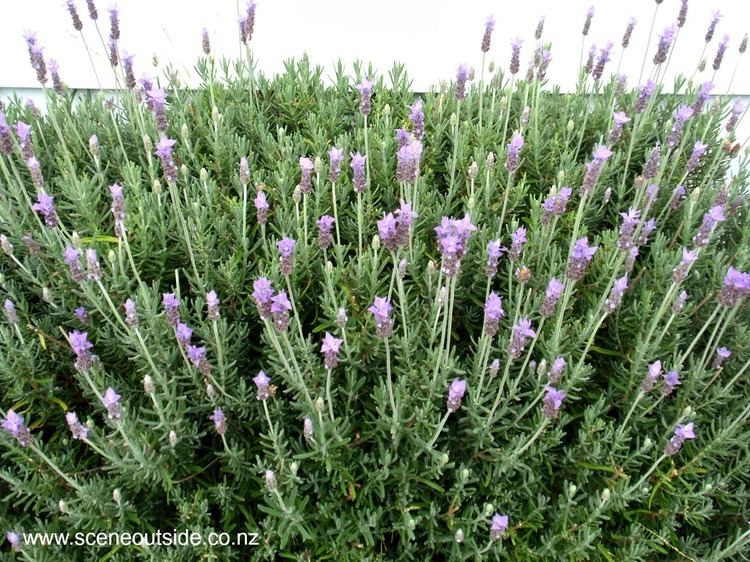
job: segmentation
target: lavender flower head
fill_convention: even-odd
[[[675,370],[673,370],[664,374],[663,378],[664,384],[662,388],[662,395],[667,396],[671,395],[674,391],[681,383],[679,372]]]
[[[15,412],[13,409],[9,409],[6,414],[5,418],[0,423],[0,427],[14,437],[22,447],[28,446],[31,442],[32,438],[30,431],[24,423],[23,417]]]
[[[292,309],[292,305],[285,291],[282,290],[275,295],[270,299],[270,311],[275,327],[281,332],[285,332],[287,329],[289,321],[289,313]]]
[[[422,140],[424,136],[424,122],[425,118],[423,110],[423,101],[420,99],[410,106],[409,118],[412,124],[412,133],[417,140]]]
[[[737,99],[739,100],[735,100],[730,117],[727,122],[726,126],[726,130],[730,133],[734,131],[736,127],[740,117],[744,112],[747,107],[747,104],[741,100]]]
[[[301,192],[305,194],[310,193],[312,187],[311,180],[311,176],[314,169],[314,163],[310,158],[304,157],[300,157],[299,162],[301,173],[301,179],[299,185]]]
[[[720,11],[714,11],[712,15],[712,19],[711,20],[705,36],[705,42],[708,43],[711,41],[714,35],[716,27],[721,16]]]
[[[542,204],[543,214],[541,220],[542,224],[550,224],[552,217],[560,217],[565,213],[568,202],[572,194],[572,189],[566,186],[559,189],[559,191],[555,193],[551,192],[550,193]]]
[[[455,96],[457,100],[461,100],[465,98],[466,94],[466,83],[468,79],[469,75],[469,71],[465,64],[461,64],[457,69],[456,73],[456,77]]]
[[[328,177],[330,182],[335,183],[338,179],[341,172],[341,164],[343,160],[343,149],[334,147],[333,147],[328,151],[329,161],[329,172]]]
[[[327,250],[330,246],[332,242],[332,232],[335,222],[335,218],[328,215],[323,215],[317,220],[318,234],[318,244],[321,250]]]
[[[208,56],[211,54],[211,50],[210,39],[208,30],[204,27],[202,30],[202,49],[205,55]]]
[[[611,51],[613,46],[613,42],[608,42],[605,47],[599,50],[599,57],[595,66],[592,73],[595,80],[598,80],[602,77],[606,63],[611,60]]]
[[[678,285],[684,281],[690,269],[697,259],[698,257],[698,252],[687,248],[682,248],[682,258],[680,264],[673,270],[673,282]]]
[[[189,345],[187,349],[187,353],[188,359],[191,363],[201,374],[206,375],[210,374],[212,367],[206,358],[207,352],[205,346],[197,347],[199,346]]]
[[[258,191],[254,200],[254,205],[256,209],[257,218],[258,224],[262,225],[266,224],[268,212],[270,208],[266,195],[263,190]]]
[[[119,12],[118,7],[114,6],[109,9],[110,23],[110,37],[115,41],[119,41],[120,37]]]
[[[64,88],[59,73],[59,66],[55,59],[50,59],[49,64],[49,68],[54,90],[57,94],[62,94]]]
[[[162,293],[162,303],[165,309],[167,318],[169,323],[176,328],[180,319],[179,312],[180,301],[175,295],[174,293]]]
[[[507,152],[506,169],[510,172],[514,172],[519,167],[519,158],[520,152],[524,144],[524,138],[519,132],[515,132],[512,137],[510,142],[507,146]]]
[[[640,386],[641,392],[647,393],[651,391],[655,386],[663,372],[661,360],[658,360],[648,366],[647,374]]]
[[[31,174],[33,186],[39,190],[44,190],[44,181],[39,161],[35,156],[33,156],[27,160],[27,165]]]
[[[710,209],[703,217],[702,224],[697,234],[694,236],[693,241],[696,247],[701,248],[707,246],[710,241],[710,238],[717,224],[725,220],[724,210],[723,206],[717,205]]]
[[[99,280],[101,273],[96,251],[92,248],[88,248],[85,252],[88,270],[88,275],[89,279],[94,280]]]
[[[293,267],[293,254],[295,247],[296,241],[290,237],[286,237],[277,242],[277,246],[280,256],[280,270],[282,274],[286,276],[291,275]]]
[[[713,67],[714,71],[718,71],[720,69],[723,59],[725,53],[729,42],[729,35],[725,34],[719,44],[715,58],[713,62]]]
[[[708,145],[699,140],[695,142],[692,153],[690,158],[686,164],[686,170],[689,172],[693,171],[698,165],[700,160],[705,153]]]
[[[105,392],[102,398],[102,402],[107,410],[109,420],[121,420],[121,407],[120,402],[121,396],[112,387],[108,387]]]
[[[313,439],[314,435],[314,428],[312,419],[305,416],[303,424],[303,434],[305,439],[309,441]]]
[[[495,26],[495,22],[494,18],[491,14],[486,20],[485,29],[481,44],[481,51],[486,54],[490,48],[492,32],[493,32]]]
[[[750,294],[750,273],[741,272],[730,266],[727,273],[724,278],[723,282],[723,286],[717,298],[718,302],[722,305],[728,308],[733,307]]]
[[[636,114],[642,113],[645,109],[647,104],[653,95],[656,88],[656,84],[653,80],[648,80],[644,85],[639,87],[638,96],[636,102],[635,108]]]
[[[72,435],[73,439],[85,441],[87,439],[90,429],[80,422],[75,412],[70,411],[65,414],[65,418]]]
[[[5,299],[4,303],[4,307],[5,311],[8,321],[11,325],[16,325],[18,322],[18,318],[15,306],[13,302],[9,299]]]
[[[271,317],[271,312],[272,298],[274,295],[274,289],[269,279],[265,277],[261,277],[253,281],[253,288],[252,297],[256,305],[260,318],[264,320]]]
[[[657,50],[653,60],[654,64],[658,65],[665,62],[673,40],[677,30],[677,26],[673,25],[664,29],[664,30],[659,38]]]
[[[585,165],[586,170],[581,188],[581,196],[588,194],[595,186],[599,179],[603,165],[610,158],[612,154],[611,150],[603,144],[597,144],[594,149],[592,160]]]
[[[681,0],[681,6],[678,15],[676,24],[678,28],[682,28],[686,21],[687,12],[688,8],[688,0]]]
[[[695,114],[697,114],[701,112],[706,101],[710,100],[710,93],[716,85],[709,81],[702,83],[697,95],[696,100],[692,106]]]
[[[350,165],[353,171],[353,185],[355,193],[360,193],[364,192],[367,186],[366,171],[366,161],[367,157],[362,155],[358,152],[356,153],[350,154],[351,158]]]
[[[553,277],[550,281],[546,290],[545,297],[540,308],[540,315],[544,318],[550,317],[554,313],[556,305],[564,289],[564,284],[557,279]]]
[[[124,200],[123,187],[119,184],[116,183],[109,186],[109,190],[112,198],[112,204],[111,209],[115,223],[114,231],[117,238],[122,238],[126,232],[125,224],[126,214],[124,204]]]
[[[336,338],[328,332],[326,332],[320,350],[324,357],[324,362],[326,369],[333,369],[337,367],[338,363],[338,356],[340,349],[340,347],[343,343],[343,339]]]
[[[216,408],[213,413],[209,418],[214,424],[215,431],[221,436],[225,435],[227,429],[227,425],[226,416],[220,408]]]
[[[677,424],[674,434],[665,447],[665,454],[672,456],[678,453],[686,440],[691,440],[696,438],[694,431],[694,425],[692,422],[687,424]]]
[[[186,349],[191,343],[191,341],[193,330],[186,324],[179,321],[177,327],[175,331],[178,342],[180,346]]]
[[[467,388],[467,384],[466,380],[456,378],[451,383],[449,387],[447,402],[447,411],[454,414],[460,407]]]
[[[468,242],[471,234],[478,229],[471,221],[471,217],[467,214],[464,218],[459,220],[443,217],[439,226],[435,228],[438,240],[438,247],[442,255],[442,272],[449,277],[455,277],[460,273],[461,265],[461,259],[465,256],[468,249]]]
[[[14,149],[13,144],[12,133],[10,128],[7,123],[6,115],[0,109],[0,152],[6,154],[12,154]]]
[[[146,92],[147,98],[147,104],[150,110],[152,111],[158,131],[162,133],[166,132],[168,125],[166,110],[166,92],[162,89],[159,88],[155,89],[151,89]]]
[[[412,224],[417,215],[412,209],[410,204],[402,200],[399,208],[393,213],[387,213],[382,220],[377,221],[378,232],[381,241],[386,248],[391,252],[395,252],[399,249],[408,245],[411,233]]]
[[[90,370],[95,360],[95,356],[89,351],[93,348],[93,344],[89,341],[87,332],[81,332],[74,330],[68,334],[71,347],[76,356],[75,366],[79,371],[86,372]]]
[[[156,146],[155,155],[159,157],[166,180],[171,183],[177,181],[177,169],[172,156],[173,148],[177,141],[166,137],[162,136],[159,142]]]
[[[618,248],[626,250],[633,246],[633,236],[637,227],[640,223],[640,210],[631,207],[627,212],[620,213],[622,220],[618,242]]]
[[[517,359],[523,352],[528,339],[536,337],[536,332],[531,327],[531,321],[527,318],[521,318],[513,327],[511,339],[509,345],[508,352],[512,359]]]
[[[80,251],[68,245],[63,254],[64,262],[68,265],[71,277],[76,283],[81,283],[85,280],[86,276],[81,266],[80,259]]]
[[[419,172],[419,165],[423,147],[421,141],[415,139],[400,148],[397,152],[397,170],[396,175],[399,182],[416,183]]]
[[[487,263],[485,268],[485,272],[488,278],[493,279],[497,273],[498,264],[501,256],[507,250],[501,245],[500,240],[493,240],[488,243],[487,248]]]
[[[506,315],[502,305],[502,298],[492,291],[488,296],[484,306],[484,330],[487,336],[491,338],[497,334],[499,322]]]
[[[619,278],[614,282],[613,287],[608,298],[605,301],[604,307],[606,311],[611,314],[619,307],[624,293],[628,286],[628,279],[626,275]]]
[[[613,127],[608,140],[609,144],[612,145],[616,144],[620,139],[622,135],[623,126],[630,121],[630,120],[624,112],[614,112],[613,115]]]
[[[253,379],[253,381],[257,388],[257,400],[266,400],[270,395],[269,389],[270,379],[262,369]]]
[[[509,522],[509,515],[501,515],[496,513],[493,515],[490,532],[490,537],[491,541],[497,541],[501,539],[505,534],[507,530]]]
[[[264,475],[266,487],[267,487],[268,491],[273,492],[277,489],[277,482],[275,474],[272,470],[266,470]]]
[[[83,26],[82,22],[79,15],[77,8],[73,0],[67,0],[66,4],[72,21],[73,26],[76,31],[81,31]]]
[[[544,416],[549,419],[553,419],[557,417],[563,402],[567,395],[565,391],[555,389],[552,385],[547,385],[545,388],[545,392],[543,410]]]
[[[679,143],[681,136],[682,130],[686,121],[692,116],[694,112],[692,108],[681,103],[672,115],[673,123],[672,128],[668,137],[667,145],[671,148],[675,148]]]
[[[548,381],[550,385],[556,384],[559,380],[563,373],[566,366],[566,361],[562,356],[558,356],[553,362],[548,375]]]
[[[215,290],[212,290],[206,294],[207,316],[210,321],[217,321],[220,315],[219,312],[219,306],[220,302]]]
[[[359,109],[362,114],[366,116],[370,114],[371,110],[371,102],[372,90],[374,85],[374,81],[365,78],[361,83],[357,84],[356,88],[359,92],[360,96],[360,100]]]
[[[511,248],[509,252],[509,258],[511,261],[515,261],[519,258],[524,246],[527,241],[526,230],[523,226],[514,231],[511,235],[512,243]]]
[[[672,309],[674,313],[680,312],[683,308],[688,298],[687,292],[683,290],[678,296],[673,304]]]
[[[629,18],[625,33],[624,33],[621,44],[624,50],[629,46],[633,31],[637,21],[634,17]]]
[[[382,339],[390,337],[393,331],[392,321],[390,317],[392,310],[392,306],[389,298],[376,296],[373,303],[368,309],[374,316],[376,324],[376,335]]]
[[[590,246],[586,236],[577,240],[574,245],[565,273],[568,278],[574,281],[582,279],[585,274],[586,269],[598,249],[598,246]]]
[[[511,43],[511,52],[510,71],[512,75],[518,74],[520,63],[520,52],[522,44],[522,39],[516,37]]]
[[[41,214],[44,218],[46,226],[53,228],[59,224],[59,221],[54,204],[54,197],[42,190],[37,195],[37,202],[32,205],[32,210]]]
[[[725,360],[729,358],[732,354],[730,350],[726,347],[721,347],[716,350],[716,354],[712,363],[712,369],[719,369],[722,365]]]
[[[128,298],[123,305],[125,310],[126,317],[125,319],[127,324],[132,328],[137,328],[139,324],[139,320],[137,314],[136,304],[134,300],[130,298]]]
[[[240,20],[240,35],[243,43],[247,43],[251,41],[254,30],[256,6],[255,1],[249,0],[246,6],[246,10],[245,17]]]

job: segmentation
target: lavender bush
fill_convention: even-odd
[[[477,29],[479,71],[460,65],[454,83],[424,94],[413,93],[401,65],[382,78],[363,64],[327,83],[307,59],[287,63],[285,73],[269,78],[256,71],[251,50],[256,4],[245,9],[238,31],[247,55],[237,62],[215,59],[207,31],[196,37],[206,55],[197,64],[203,85],[187,90],[176,75],[135,80],[133,72],[144,63],[122,53],[129,34],[112,10],[107,50],[122,93],[88,95],[69,90],[38,37],[26,36],[31,63],[47,93],[43,111],[15,99],[0,114],[0,226],[4,256],[0,270],[5,315],[0,358],[0,522],[7,535],[4,557],[22,560],[327,560],[747,560],[750,344],[746,298],[750,293],[747,155],[735,137],[744,104],[713,93],[705,65],[718,72],[733,43],[713,37],[718,21],[690,22],[683,0],[676,25],[654,35],[641,78],[620,76],[613,67],[641,28],[623,21],[623,41],[587,50],[594,10],[582,15],[584,41],[577,90],[566,96],[549,87],[545,76],[552,57],[540,20],[533,40],[493,38],[494,19]],[[30,544],[24,533],[155,530],[259,532],[259,546],[63,547]],[[690,24],[710,26],[698,72],[679,59],[679,29]],[[90,0],[87,19],[73,0],[67,3],[74,27],[107,25]],[[670,61],[693,73],[665,86],[662,78]],[[485,65],[487,52],[508,62]]]

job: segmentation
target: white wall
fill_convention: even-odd
[[[472,0],[465,2],[431,0],[257,0],[256,32],[251,44],[264,72],[280,71],[283,60],[307,52],[313,61],[331,67],[335,59],[372,61],[381,72],[387,72],[394,59],[405,63],[417,89],[422,90],[452,76],[458,63],[481,64],[479,47],[486,15],[494,13],[497,23],[489,58],[507,67],[510,38],[520,36],[526,40],[522,70],[533,47],[533,33],[539,16],[546,15],[544,39],[553,43],[553,60],[549,74],[553,82],[569,88],[573,83],[580,52],[581,29],[587,7],[593,2],[597,8],[589,39],[599,45],[611,39],[616,46],[610,70],[614,71],[621,51],[619,42],[629,16],[640,19],[621,69],[635,82],[639,73],[654,9],[655,0],[520,0]],[[216,54],[236,56],[239,50],[237,35],[237,10],[243,8],[245,0],[119,0],[122,33],[121,48],[136,55],[136,73],[160,74],[162,66],[155,68],[150,61],[155,54],[161,65],[170,61],[186,75],[201,52],[201,28],[208,27]],[[79,34],[73,29],[63,0],[5,0],[0,21],[0,88],[37,87],[22,35],[24,30],[35,30],[48,58],[58,59],[64,81],[74,87],[93,88],[98,86]],[[738,58],[737,45],[750,24],[750,2],[746,0],[690,0],[687,23],[679,35],[677,52],[669,68],[691,74],[705,44],[703,38],[713,9],[724,14],[709,50],[709,69],[704,75],[709,78],[717,40],[726,32],[732,37],[723,68],[716,80],[718,93],[726,93],[730,77]],[[88,17],[84,0],[76,0],[84,25],[83,31],[105,86],[114,84],[99,36]],[[681,0],[664,0],[659,10],[654,36],[676,19]],[[732,85],[732,93],[750,94],[749,53]],[[100,32],[106,38],[109,32],[107,9],[110,1],[97,0]],[[649,51],[649,61],[653,57],[655,38]]]

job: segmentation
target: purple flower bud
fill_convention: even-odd
[[[312,160],[306,157],[300,157],[299,162],[301,173],[301,179],[299,185],[301,192],[306,194],[311,192],[312,187],[311,178],[314,168],[314,164]]]
[[[633,235],[640,222],[640,211],[634,208],[630,208],[627,213],[620,213],[622,219],[622,223],[620,229],[620,236],[618,242],[618,248],[626,250],[633,246]]]
[[[653,95],[656,88],[656,83],[649,79],[644,85],[640,87],[635,107],[636,114],[642,113],[645,109],[647,104]]]
[[[586,269],[589,263],[598,249],[598,246],[589,246],[587,236],[577,240],[574,245],[568,264],[566,271],[566,276],[570,279],[576,281],[582,279],[585,274]]]
[[[177,181],[177,169],[172,156],[173,148],[176,143],[175,140],[162,136],[156,147],[155,155],[159,157],[166,180],[171,183]]]
[[[270,393],[269,389],[270,379],[262,369],[253,379],[253,381],[257,388],[257,400],[265,400],[270,397]]]
[[[711,208],[703,217],[702,225],[699,229],[698,233],[694,236],[693,241],[696,247],[701,248],[707,246],[710,241],[710,238],[717,224],[725,220],[724,211],[723,206],[718,205]]]
[[[592,160],[585,165],[586,170],[581,188],[581,196],[588,194],[596,185],[599,179],[604,163],[611,157],[612,153],[606,145],[597,144],[594,149]]]
[[[54,59],[50,59],[49,64],[49,68],[54,90],[57,94],[63,94],[63,84],[59,75],[59,65]]]
[[[87,439],[90,429],[84,425],[80,423],[80,422],[75,412],[70,411],[66,413],[65,418],[72,435],[73,439],[85,441]]]
[[[314,436],[314,428],[312,419],[308,417],[305,417],[303,423],[303,432],[304,438],[308,441],[312,440]]]
[[[647,393],[651,391],[655,386],[659,378],[662,374],[662,364],[660,360],[658,360],[648,366],[647,376],[645,377],[640,386],[642,392]]]
[[[357,153],[350,154],[351,158],[350,165],[353,171],[353,185],[355,193],[360,193],[364,192],[367,186],[366,171],[366,157],[357,152]]]
[[[268,491],[273,492],[277,489],[277,481],[274,472],[271,470],[265,470],[265,483]]]
[[[624,112],[614,112],[613,115],[613,128],[610,134],[608,143],[612,145],[616,144],[620,139],[622,135],[622,131],[624,124],[628,123],[630,120]]]
[[[711,82],[704,82],[701,86],[697,95],[696,100],[693,105],[694,115],[700,113],[706,101],[710,100],[710,92],[716,86]]]
[[[511,339],[509,345],[508,352],[512,359],[517,359],[523,352],[528,339],[536,337],[536,332],[531,327],[531,321],[527,318],[521,318],[513,327]]]
[[[519,158],[520,152],[524,144],[524,138],[520,133],[516,132],[513,135],[510,142],[507,146],[507,152],[506,169],[510,172],[514,172],[519,167]]]
[[[251,296],[255,302],[260,318],[264,320],[271,317],[271,310],[272,298],[274,295],[274,290],[270,281],[265,277],[260,277],[253,282],[253,291]]]
[[[83,26],[82,22],[78,13],[77,8],[73,0],[67,0],[67,6],[72,22],[73,26],[76,31],[81,31]]]
[[[365,79],[356,86],[360,95],[360,100],[359,109],[362,114],[366,116],[370,114],[371,110],[371,99],[373,87],[375,84],[373,80]]]
[[[121,408],[120,401],[121,397],[112,387],[108,387],[105,392],[102,398],[102,402],[106,409],[110,420],[121,420]]]
[[[48,227],[52,228],[58,225],[59,223],[54,204],[54,197],[41,190],[37,195],[37,202],[32,205],[32,210],[39,213],[44,217],[45,223]]]
[[[120,38],[119,13],[118,7],[113,7],[109,9],[110,23],[110,38],[117,42]]]
[[[493,517],[490,532],[490,537],[491,541],[496,541],[501,539],[505,534],[507,530],[509,522],[509,515],[502,515],[495,513]]]
[[[712,369],[720,369],[724,361],[729,358],[732,354],[728,348],[724,347],[721,347],[716,350],[716,354],[713,362],[712,363]]]
[[[348,319],[345,308],[339,308],[336,318],[336,323],[340,328],[344,328],[348,322]]]
[[[511,52],[510,71],[512,75],[517,74],[519,70],[520,60],[520,52],[522,44],[522,39],[516,37],[511,43]]]
[[[162,303],[165,309],[168,321],[172,326],[176,328],[180,320],[179,311],[180,302],[174,293],[162,293]]]
[[[246,44],[251,41],[254,29],[256,6],[255,1],[251,0],[247,2],[245,17],[240,20],[241,36],[242,42]]]
[[[498,326],[500,319],[504,318],[506,314],[502,307],[502,298],[492,291],[488,296],[484,306],[484,331],[490,338],[495,336],[498,330]]]
[[[27,165],[31,174],[33,184],[38,190],[43,191],[44,187],[44,181],[41,170],[39,160],[33,156],[27,160]]]
[[[109,190],[112,198],[112,204],[111,209],[115,223],[114,231],[117,238],[122,238],[125,234],[127,230],[125,226],[126,213],[125,211],[124,202],[123,187],[116,183],[109,186]]]
[[[95,249],[89,248],[85,251],[88,270],[88,275],[89,279],[97,281],[100,279],[101,272]]]
[[[566,361],[562,356],[558,356],[554,361],[550,370],[548,374],[548,378],[549,384],[556,384],[559,380],[563,373],[566,366]]]
[[[593,76],[595,80],[599,80],[602,77],[606,63],[611,60],[611,50],[613,46],[613,42],[608,42],[605,47],[599,50],[599,57],[597,61],[596,65],[593,70]]]
[[[734,131],[736,127],[740,117],[744,112],[747,107],[747,104],[741,100],[735,100],[730,117],[726,125],[726,130],[730,133]]]
[[[543,318],[547,318],[554,314],[556,304],[563,292],[564,286],[559,280],[553,277],[550,281],[546,290],[545,298],[540,308],[540,314]]]
[[[76,283],[82,283],[86,276],[81,266],[80,259],[80,251],[68,245],[63,254],[64,260],[70,271],[71,277]]]
[[[684,105],[679,105],[672,116],[673,120],[672,128],[668,137],[667,145],[671,148],[676,147],[679,143],[681,136],[682,130],[686,121],[693,115],[693,110],[691,107]]]
[[[677,387],[681,384],[679,372],[675,370],[673,370],[666,373],[663,377],[664,385],[662,388],[662,395],[667,396],[671,395]]]
[[[704,143],[699,140],[694,145],[692,153],[690,158],[686,164],[686,168],[688,172],[693,171],[697,166],[702,156],[704,155],[708,145]]]
[[[254,205],[256,209],[257,213],[257,220],[259,224],[264,225],[267,221],[267,215],[270,208],[267,198],[264,191],[258,191],[256,196],[254,200]]]
[[[207,28],[204,27],[202,30],[202,49],[205,55],[208,56],[211,54],[211,48],[209,34]]]
[[[282,290],[271,298],[270,310],[274,324],[279,332],[284,332],[287,330],[289,321],[289,313],[292,309],[291,303],[285,291]]]
[[[491,14],[486,20],[485,29],[481,44],[481,52],[486,53],[490,50],[491,36],[495,26],[495,20]]]
[[[337,367],[338,363],[338,356],[340,347],[343,343],[343,339],[336,338],[328,332],[326,332],[320,350],[324,357],[324,362],[326,369],[333,369]]]
[[[16,325],[18,322],[18,318],[15,306],[13,302],[9,299],[5,299],[4,303],[4,307],[6,315],[7,315],[8,321],[11,325]]]
[[[469,72],[467,67],[462,63],[457,70],[456,78],[455,95],[456,99],[460,100],[465,98],[466,94],[466,84],[468,77]]]
[[[678,15],[676,24],[678,28],[682,28],[686,21],[687,12],[688,8],[688,0],[681,0],[681,6]]]
[[[197,347],[198,346],[188,345],[187,352],[188,359],[191,363],[201,374],[206,375],[210,374],[212,367],[206,358],[207,352],[205,346]]]
[[[674,189],[670,203],[670,210],[675,211],[679,206],[686,193],[685,186],[679,185]]]
[[[719,11],[714,11],[705,37],[705,42],[708,43],[712,40],[717,25],[721,15]]]
[[[718,302],[722,305],[728,308],[733,307],[750,294],[750,273],[741,272],[730,266],[727,273],[724,278],[723,282],[723,286],[717,298]]]
[[[134,300],[130,298],[128,298],[123,305],[125,310],[126,322],[131,328],[137,328],[139,325],[139,319],[137,313],[136,304]]]
[[[183,323],[182,322],[178,322],[176,330],[176,335],[178,342],[181,347],[186,348],[191,344],[191,340],[193,331],[190,327]]]
[[[416,183],[419,172],[419,165],[423,147],[421,142],[416,139],[401,147],[397,152],[397,170],[396,175],[399,182]]]
[[[655,219],[648,219],[643,225],[639,234],[637,241],[638,245],[644,245],[648,243],[648,238],[652,232],[656,229],[656,223]]]
[[[295,247],[296,241],[288,236],[277,242],[277,248],[280,255],[280,270],[282,274],[286,276],[291,275],[293,268],[293,254]]]
[[[557,193],[550,193],[542,204],[543,214],[541,221],[544,224],[550,224],[552,216],[560,216],[564,214],[566,210],[567,204],[572,194],[572,189],[566,186],[561,188]]]
[[[471,223],[471,217],[467,214],[464,218],[459,220],[446,217],[443,217],[439,226],[435,228],[438,240],[438,246],[442,256],[442,272],[449,277],[455,277],[460,273],[461,263],[461,259],[465,256],[468,249],[468,242],[472,232],[476,231],[477,227]]]
[[[692,422],[685,425],[677,424],[673,437],[670,440],[665,447],[665,454],[672,456],[678,453],[686,440],[691,440],[696,438],[694,431],[694,425]]]
[[[679,265],[673,270],[673,282],[678,285],[684,281],[691,267],[698,257],[698,252],[683,247],[682,252],[682,259]]]
[[[524,246],[527,242],[526,231],[525,227],[521,227],[511,234],[512,243],[511,248],[509,252],[509,258],[511,261],[515,261],[519,258]]]
[[[392,321],[390,317],[392,310],[392,306],[389,298],[376,296],[373,303],[368,309],[374,316],[376,324],[376,335],[382,339],[390,337],[393,330]]]
[[[343,160],[343,149],[334,147],[333,147],[328,151],[329,161],[329,173],[328,177],[331,182],[336,182],[340,176],[341,170],[341,164]]]
[[[488,242],[487,249],[487,264],[485,268],[485,272],[489,279],[494,278],[497,273],[497,271],[499,260],[502,255],[506,250],[501,244],[499,239]]]
[[[467,388],[467,384],[466,380],[456,378],[452,382],[449,387],[447,403],[447,411],[454,414],[460,407]]]
[[[24,423],[24,418],[18,414],[13,409],[9,409],[6,414],[5,418],[0,423],[0,427],[16,439],[20,446],[24,447],[30,445],[32,438],[29,428]]]
[[[330,246],[332,242],[332,230],[335,223],[334,217],[327,215],[323,215],[317,220],[318,232],[318,244],[321,250],[327,250]]]
[[[637,21],[635,18],[631,17],[628,21],[627,27],[622,39],[622,45],[623,49],[628,48],[632,34]]]
[[[604,306],[607,312],[611,314],[619,307],[624,293],[628,286],[628,279],[626,275],[619,278],[614,282],[613,287],[609,296],[605,301]]]
[[[649,156],[644,166],[641,174],[644,182],[646,182],[655,178],[658,172],[661,158],[661,152],[660,145],[656,144],[649,154]]]
[[[672,311],[676,313],[682,310],[688,297],[687,292],[683,290],[678,296],[673,304]]]
[[[549,419],[553,419],[557,417],[563,402],[567,395],[565,391],[555,389],[552,385],[547,385],[545,388],[545,392],[543,410],[544,416]]]
[[[423,110],[423,101],[420,99],[410,106],[410,111],[409,118],[412,124],[412,133],[417,140],[422,140],[424,136],[424,122],[425,118]]]
[[[677,30],[676,26],[672,25],[664,29],[661,36],[659,38],[657,50],[653,60],[654,64],[658,65],[666,61],[667,55],[671,46],[672,41]]]
[[[209,418],[214,424],[215,431],[221,436],[225,435],[227,429],[227,425],[226,416],[220,408],[216,408],[213,413]]]

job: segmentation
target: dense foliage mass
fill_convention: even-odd
[[[535,49],[512,43],[508,70],[460,67],[455,82],[423,95],[414,93],[401,66],[382,77],[359,65],[352,77],[339,70],[330,84],[306,59],[287,63],[285,73],[269,79],[255,71],[250,52],[256,7],[251,3],[240,27],[245,57],[233,63],[214,59],[205,34],[200,88],[186,89],[175,72],[162,81],[134,78],[132,57],[121,58],[117,11],[110,13],[110,57],[123,91],[114,96],[70,91],[33,36],[27,37],[31,63],[48,91],[43,110],[13,99],[0,115],[0,285],[5,303],[0,360],[0,522],[7,535],[3,556],[15,560],[480,560],[747,560],[750,341],[745,298],[750,292],[746,155],[734,138],[743,104],[712,93],[701,69],[665,94],[661,83],[685,17],[655,40],[641,80],[608,73],[614,48],[592,49],[572,95],[545,87],[551,55],[539,22]],[[176,530],[259,533],[258,546],[44,546],[32,544],[31,532],[153,532]],[[482,56],[493,47],[491,19],[481,44]],[[721,39],[713,69],[720,69],[727,43]],[[74,4],[69,3],[75,29],[83,26]],[[713,52],[714,20],[705,41]],[[620,44],[625,54],[634,23]],[[518,65],[529,54],[526,76]]]

